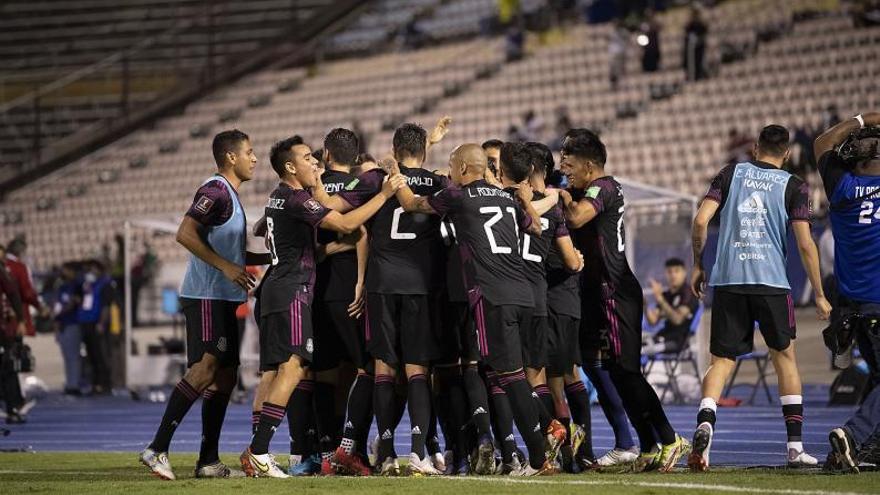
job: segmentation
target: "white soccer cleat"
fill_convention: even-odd
[[[394,477],[400,476],[400,467],[398,462],[396,458],[388,457],[382,464],[380,468],[379,473],[381,476]]]
[[[409,457],[409,462],[407,468],[407,473],[411,476],[435,476],[440,475],[443,473],[436,469],[432,463],[431,459],[428,456],[421,460],[418,455],[412,452]]]
[[[442,453],[438,452],[431,457],[431,461],[434,468],[441,473],[445,473],[447,466],[446,456]],[[450,456],[451,458],[451,452],[449,452]]]
[[[788,459],[787,463],[788,467],[797,468],[818,466],[818,460],[804,451],[798,451],[794,449],[788,449]]]
[[[714,434],[714,429],[711,424],[707,422],[703,422],[697,428],[694,434],[692,446],[692,450],[687,460],[688,466],[691,472],[705,472],[709,470],[709,457],[712,441]]]
[[[195,478],[237,478],[245,476],[243,472],[238,470],[232,469],[220,461],[214,462],[216,463],[201,465],[196,467],[195,474]]]
[[[368,460],[371,466],[376,466],[378,459],[378,454],[380,439],[377,434],[369,443],[368,448]]]
[[[176,478],[172,470],[168,457],[167,452],[157,452],[147,446],[140,454],[139,457],[140,462],[151,470],[152,474],[164,480],[175,480]]]
[[[638,459],[640,451],[637,446],[629,449],[625,449],[615,448],[605,454],[596,461],[596,464],[600,467],[610,467],[626,465],[634,463]]]
[[[248,447],[240,456],[241,467],[246,476],[252,477],[287,478],[291,477],[280,468],[271,454],[266,454],[254,455]]]

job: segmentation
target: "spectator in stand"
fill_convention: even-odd
[[[91,393],[96,394],[110,393],[111,385],[111,379],[106,350],[107,331],[109,326],[111,306],[115,298],[115,290],[113,282],[99,260],[89,260],[82,281],[82,301],[77,314],[77,318],[82,334],[82,339],[85,345],[87,358],[91,368]]]
[[[645,73],[655,72],[659,69],[661,57],[660,40],[660,34],[662,27],[657,19],[653,10],[649,9],[646,13],[645,19],[641,26],[641,33],[639,37],[639,44],[643,46],[642,61],[642,68]]]
[[[524,141],[528,141],[541,142],[545,126],[544,121],[541,117],[537,116],[533,109],[529,109],[523,117],[524,125]]]
[[[61,283],[59,287],[53,313],[57,324],[56,339],[59,345],[64,363],[65,377],[65,384],[64,393],[68,395],[79,396],[81,391],[82,365],[80,351],[82,343],[82,336],[80,327],[77,321],[77,316],[82,300],[82,283],[78,280],[77,265],[71,262],[67,262],[61,266]]]
[[[609,74],[609,80],[612,90],[616,90],[621,80],[625,74],[626,64],[626,56],[629,33],[622,21],[618,21],[611,33],[608,45],[610,65]]]
[[[754,141],[750,137],[740,133],[736,128],[730,128],[728,135],[728,141],[726,145],[727,161],[728,166],[747,161],[752,160],[752,151],[754,147]]]
[[[5,260],[6,267],[11,277],[16,281],[24,308],[24,317],[26,328],[26,336],[34,336],[35,332],[33,321],[29,309],[31,307],[45,315],[47,311],[34,288],[30,268],[24,263],[24,257],[27,247],[25,238],[20,236],[12,240],[8,245]]]
[[[691,17],[685,28],[683,48],[683,64],[688,82],[704,79],[708,76],[705,65],[705,59],[706,45],[708,34],[708,27],[703,19],[702,10],[698,7],[694,6],[691,10]]]
[[[26,331],[25,316],[25,307],[22,303],[17,283],[12,277],[4,264],[0,263],[0,392],[5,403],[7,424],[20,424],[26,421],[21,409],[24,404],[24,398],[21,390],[17,372],[11,361],[10,354],[19,343]],[[6,255],[5,248],[0,244],[0,259]]]
[[[523,58],[524,52],[525,34],[523,29],[517,26],[511,26],[507,31],[505,42],[505,48],[506,60],[509,62],[517,61]]]

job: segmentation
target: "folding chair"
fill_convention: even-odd
[[[770,362],[768,351],[754,351],[737,358],[735,369],[730,379],[725,388],[723,395],[725,397],[729,396],[741,366],[744,361],[753,361],[759,374],[756,380],[752,385],[752,390],[749,398],[747,402],[748,405],[753,405],[757,393],[759,388],[763,387],[769,403],[773,403],[772,397],[767,382],[767,368]]]
[[[696,355],[691,349],[690,341],[699,329],[704,309],[700,303],[689,328],[689,335],[684,347],[678,353],[660,353],[642,357],[643,375],[649,375],[653,368],[655,363],[659,362],[663,364],[663,370],[666,376],[666,383],[658,386],[663,389],[660,398],[662,403],[665,399],[667,393],[671,393],[675,404],[685,404],[684,397],[677,383],[677,373],[683,363],[689,363],[693,370],[693,376],[700,380],[699,370]]]

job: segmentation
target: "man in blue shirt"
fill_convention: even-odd
[[[770,350],[770,356],[778,376],[780,398],[788,436],[787,449],[789,466],[809,466],[817,464],[817,460],[805,452],[802,441],[803,408],[801,383],[796,362],[794,344],[796,325],[789,282],[785,271],[787,227],[794,229],[801,258],[814,291],[819,319],[827,319],[831,309],[822,289],[817,248],[811,236],[809,188],[802,180],[781,169],[789,156],[789,131],[782,126],[770,125],[762,130],[755,149],[755,160],[729,165],[715,177],[694,221],[693,234],[694,271],[692,277],[692,288],[697,297],[702,297],[706,280],[702,259],[709,222],[720,209],[720,225],[717,258],[709,283],[715,290],[711,324],[711,364],[703,380],[701,401],[692,451],[688,463],[692,471],[707,471],[709,464],[709,454],[715,422],[716,403],[736,363],[736,358],[752,351],[754,330],[756,321]]]
[[[870,369],[873,388],[858,410],[842,427],[832,430],[829,438],[832,449],[827,468],[858,472],[858,466],[880,441],[880,370],[877,365],[880,360],[880,127],[880,113],[867,113],[837,124],[818,137],[814,144],[815,155],[818,159],[818,167],[830,205],[830,217],[834,239],[835,257],[835,274],[838,279],[840,318],[861,314],[855,336],[862,356]]]

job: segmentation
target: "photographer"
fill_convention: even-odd
[[[859,409],[842,427],[832,430],[829,438],[832,449],[826,468],[858,473],[858,465],[880,441],[880,372],[877,365],[880,360],[880,113],[870,113],[857,116],[834,126],[818,137],[814,144],[815,157],[819,157],[818,167],[830,205],[830,214],[835,246],[835,273],[838,279],[839,300],[835,305],[841,308],[839,316],[826,333],[832,331],[837,332],[837,341],[843,341],[837,354],[850,352],[850,338],[841,338],[842,333],[852,328],[862,356],[870,369],[872,390]]]

